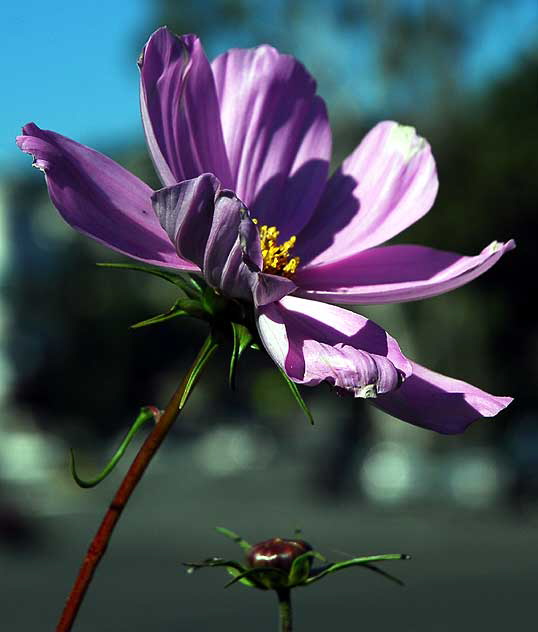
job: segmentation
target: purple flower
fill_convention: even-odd
[[[472,258],[415,245],[381,245],[426,214],[434,202],[438,186],[435,164],[428,143],[411,128],[390,121],[377,124],[330,178],[331,135],[324,101],[316,94],[316,84],[300,63],[268,46],[248,50],[232,49],[209,63],[197,36],[176,37],[163,27],[151,36],[140,57],[142,119],[151,156],[165,188],[155,191],[107,157],[58,134],[27,124],[17,142],[22,151],[34,155],[34,165],[45,173],[51,199],[65,220],[79,231],[124,254],[154,265],[200,273],[219,294],[251,303],[262,343],[273,360],[294,382],[311,386],[327,381],[339,391],[374,400],[376,406],[408,422],[445,433],[460,433],[476,418],[494,416],[511,402],[510,397],[495,397],[461,381],[437,374],[405,358],[395,340],[372,321],[331,303],[360,304],[400,302],[434,296],[463,285],[488,269],[515,244],[494,242]]]

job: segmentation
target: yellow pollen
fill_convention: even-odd
[[[287,277],[291,277],[295,272],[300,262],[300,257],[291,257],[290,251],[294,246],[296,242],[296,236],[292,236],[280,245],[277,242],[280,232],[275,226],[263,225],[259,227],[261,250],[263,261],[263,272]],[[258,224],[257,220],[253,219],[254,224]]]

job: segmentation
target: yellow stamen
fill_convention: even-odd
[[[300,257],[291,257],[290,251],[294,246],[296,242],[296,236],[292,236],[280,245],[277,242],[280,232],[275,226],[263,225],[259,227],[261,250],[263,261],[263,272],[287,277],[291,277],[295,272],[300,262]],[[257,219],[253,219],[254,223],[258,223]]]

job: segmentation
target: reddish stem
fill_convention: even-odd
[[[201,370],[217,346],[210,335],[200,351],[192,366],[183,379],[152,431],[144,442],[131,465],[115,495],[89,547],[67,601],[55,632],[66,632],[70,631],[94,574],[105,553],[114,529],[128,501],[153,457],[166,436],[184,405]]]

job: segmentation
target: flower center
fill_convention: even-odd
[[[292,257],[290,253],[296,242],[296,236],[292,236],[284,242],[278,245],[277,241],[280,231],[274,226],[263,225],[259,227],[261,250],[263,261],[263,272],[287,277],[291,277],[295,272],[300,262],[300,258],[296,256]],[[253,219],[254,223],[258,223],[256,219]]]

